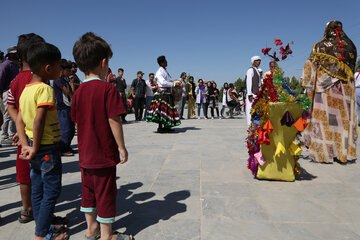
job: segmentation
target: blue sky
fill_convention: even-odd
[[[46,41],[59,47],[64,58],[72,59],[72,48],[75,41],[85,32],[91,31],[99,35],[111,44],[114,54],[109,65],[115,73],[118,67],[125,68],[125,77],[128,82],[135,78],[137,70],[142,70],[146,75],[157,70],[156,58],[160,55],[165,55],[169,61],[168,70],[175,80],[184,71],[193,75],[195,79],[202,78],[217,81],[219,85],[226,81],[233,82],[239,77],[243,78],[250,63],[251,55],[261,55],[261,49],[265,47],[273,47],[273,38],[279,38],[285,43],[294,41],[292,56],[280,64],[287,76],[301,76],[303,65],[310,53],[312,45],[323,37],[326,22],[335,19],[343,22],[345,32],[353,41],[360,51],[360,0],[336,1],[332,0],[270,1],[224,0],[220,1],[200,0],[183,0],[179,1],[167,0],[124,0],[110,1],[80,0],[46,1],[42,0],[32,1],[3,1],[1,14],[3,21],[0,40],[0,50],[5,51],[8,46],[16,44],[18,34],[34,32],[44,37]],[[260,68],[267,71],[269,59],[264,57]]]

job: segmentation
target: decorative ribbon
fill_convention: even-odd
[[[263,166],[265,163],[266,162],[261,151],[257,153],[254,155],[254,156],[259,165]]]
[[[293,155],[293,156],[301,154],[302,150],[293,140],[288,149],[291,155]]]
[[[306,120],[302,117],[300,117],[295,123],[294,125],[298,131],[302,132],[303,131],[304,131],[308,124],[307,120]]]
[[[293,118],[289,112],[287,110],[286,113],[284,115],[281,120],[281,124],[282,126],[285,125],[289,127],[291,127],[294,123],[295,122]]]
[[[342,28],[339,27],[334,29],[336,34],[337,41],[340,55],[342,56],[340,57],[339,58],[340,61],[344,61],[345,59],[345,57],[343,55],[343,44],[342,44],[339,36],[339,32],[343,32]]]
[[[278,144],[276,148],[275,154],[278,158],[279,157],[281,153],[285,154],[286,150],[282,143],[280,142],[278,142]]]
[[[268,120],[263,127],[263,128],[266,132],[271,133],[274,129],[270,121],[271,120]]]
[[[258,136],[258,142],[259,144],[263,144],[270,145],[270,141],[268,135],[268,133],[266,131],[258,130],[259,135]]]

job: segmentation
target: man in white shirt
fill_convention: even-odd
[[[174,103],[174,99],[171,93],[171,88],[177,86],[182,86],[181,82],[177,83],[172,81],[170,76],[166,69],[167,65],[167,61],[165,56],[160,56],[156,59],[160,67],[155,75],[156,81],[158,85],[159,90],[155,95],[149,107],[149,111],[147,113],[147,121],[156,123],[160,124],[159,125],[157,133],[166,133],[175,132],[170,128],[180,125],[181,123],[178,113]]]
[[[358,109],[358,124],[360,127],[360,72],[355,72],[354,76],[355,80],[356,92],[356,97]]]
[[[155,76],[154,73],[150,73],[149,75],[149,79],[146,82],[146,109],[144,115],[144,119],[146,119],[147,112],[149,109],[150,104],[153,99],[154,95],[155,91],[156,93],[156,88],[154,80]]]
[[[185,78],[186,80],[186,73],[184,72],[182,72],[180,78],[181,81],[183,85],[183,88],[182,97],[178,104],[179,116],[181,120],[184,119],[183,116],[184,107],[186,103],[187,97],[185,85],[186,86]]]
[[[252,66],[247,70],[247,73],[245,78],[247,87],[246,90],[247,94],[246,95],[246,111],[247,123],[249,127],[251,123],[251,117],[250,112],[252,105],[252,103],[256,96],[259,90],[259,87],[261,83],[261,77],[258,68],[261,62],[261,58],[258,56],[253,56],[251,59]]]

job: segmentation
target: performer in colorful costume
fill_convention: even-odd
[[[158,85],[158,92],[156,92],[148,110],[146,117],[146,122],[154,122],[159,124],[157,132],[160,133],[167,133],[175,131],[171,127],[177,126],[181,124],[178,112],[175,106],[174,99],[171,93],[171,89],[177,86],[181,86],[181,83],[171,81],[171,77],[166,69],[167,65],[167,61],[165,56],[158,56],[157,61],[160,66],[158,70],[155,75],[156,81]]]
[[[313,47],[312,52],[304,67],[303,76],[303,85],[309,98],[313,100],[309,125],[304,134],[305,144],[309,149],[309,155],[312,160],[318,162],[331,163],[335,160],[345,163],[350,160],[356,159],[356,142],[358,135],[357,109],[355,89],[354,72],[357,54],[356,47],[343,31],[341,22],[337,21],[331,21],[326,26],[324,37],[317,43]]]
[[[275,50],[272,55],[268,54],[271,48],[264,48],[262,52],[273,59],[270,65],[272,69],[264,75],[263,83],[254,99],[251,110],[251,123],[248,131],[247,144],[249,156],[248,163],[248,167],[257,178],[262,179],[290,181],[295,181],[295,172],[298,172],[297,165],[298,156],[301,152],[301,143],[300,139],[296,139],[297,134],[304,130],[307,124],[306,120],[307,112],[305,110],[309,108],[311,104],[307,97],[299,95],[292,91],[287,83],[284,79],[282,70],[278,68],[276,63],[280,59],[275,55],[278,53],[284,61],[292,52],[289,45],[283,46],[281,40],[275,39]]]

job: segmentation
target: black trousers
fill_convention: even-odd
[[[141,121],[143,114],[144,107],[145,103],[145,98],[143,97],[136,97],[134,100],[135,117],[135,120],[140,121]]]

